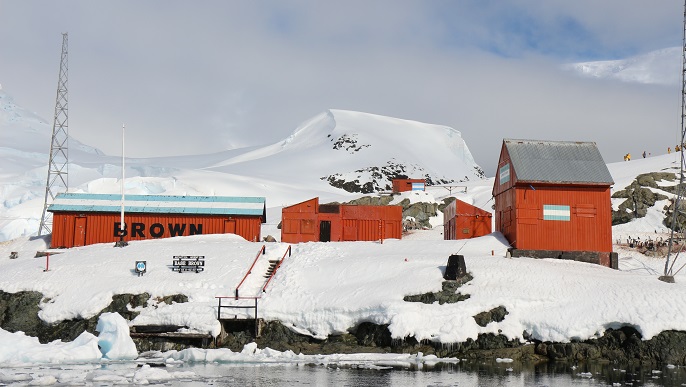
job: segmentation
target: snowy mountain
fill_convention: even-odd
[[[434,125],[364,113],[339,110],[328,110],[312,118],[299,127],[287,139],[266,147],[254,150],[215,165],[209,169],[226,173],[237,173],[242,170],[256,171],[260,176],[283,179],[283,175],[293,177],[303,174],[315,176],[333,186],[354,193],[368,193],[391,190],[391,180],[397,177],[426,178],[428,185],[461,182],[485,178],[484,173],[474,160],[459,131],[449,127]]]
[[[359,197],[363,193],[391,190],[391,179],[396,177],[425,178],[429,184],[438,184],[481,180],[485,177],[458,131],[452,128],[352,111],[328,110],[306,121],[287,138],[267,146],[238,149],[205,155],[155,158],[126,158],[126,194],[264,196],[267,200],[269,222],[279,223],[281,207],[319,196],[324,201],[344,201]],[[44,199],[48,157],[52,128],[46,121],[16,105],[8,94],[0,89],[0,157],[3,161],[0,168],[0,241],[35,234],[38,230]],[[99,150],[69,139],[69,183],[71,192],[116,193],[120,191],[121,157],[103,155]]]
[[[613,79],[628,82],[663,85],[678,85],[680,82],[679,78],[682,56],[682,47],[673,47],[654,51],[625,59],[615,60],[574,63],[565,66],[566,69],[580,73],[584,76],[602,79]]]

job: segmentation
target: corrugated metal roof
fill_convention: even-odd
[[[578,183],[603,184],[614,184],[613,179],[595,143],[591,142],[573,142],[505,139],[504,143],[510,156],[512,165],[519,182],[527,182]]]
[[[192,214],[223,215],[246,215],[265,216],[265,197],[235,197],[213,196],[182,196],[160,195],[125,195],[125,212],[136,213]],[[113,194],[63,193],[58,195],[48,208],[49,212],[119,212],[121,208],[121,194]]]

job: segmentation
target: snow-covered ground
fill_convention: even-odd
[[[267,260],[282,257],[289,245],[281,242],[266,243],[266,252],[241,289],[241,296],[258,296],[261,317],[277,319],[299,332],[317,337],[344,332],[363,321],[386,324],[394,338],[410,336],[447,343],[464,341],[481,333],[501,333],[510,338],[521,339],[525,332],[540,340],[561,341],[592,338],[611,328],[627,325],[634,326],[647,340],[663,330],[686,330],[686,301],[681,296],[686,289],[681,273],[673,285],[657,280],[664,267],[664,259],[644,256],[634,249],[618,245],[620,271],[590,264],[549,259],[506,258],[507,241],[499,233],[464,241],[442,241],[442,227],[438,226],[431,230],[415,231],[402,239],[377,242],[304,243],[292,245],[292,255],[287,257],[264,294],[260,293]],[[45,258],[34,258],[36,252],[47,248],[44,238],[21,238],[0,244],[0,289],[9,292],[32,290],[41,291],[49,301],[41,305],[40,317],[47,322],[80,317],[89,318],[108,305],[113,294],[147,292],[156,297],[180,293],[188,295],[189,302],[169,305],[152,301],[131,324],[156,324],[185,325],[196,331],[218,335],[220,327],[216,319],[217,296],[231,296],[263,244],[246,241],[234,235],[206,235],[134,242],[124,248],[114,248],[110,243],[63,250],[51,256],[47,273]],[[468,271],[475,277],[460,289],[469,299],[455,304],[431,305],[403,301],[403,296],[441,290],[442,271],[450,254],[464,254]],[[617,190],[625,188],[640,173],[662,170],[674,165],[674,154],[609,165]],[[615,239],[621,239],[625,233],[662,235],[665,229],[658,229],[660,207],[655,207],[648,216],[614,228]],[[179,274],[169,269],[173,255],[204,255],[207,263],[204,272]],[[461,199],[487,207],[490,197],[488,183],[472,184],[457,194]],[[472,316],[502,305],[509,313],[502,322],[478,326]],[[133,271],[135,260],[147,260],[148,272],[139,278]],[[424,193],[405,193],[405,197],[423,196],[422,201],[434,200],[431,191],[440,192],[446,188],[435,187]],[[279,234],[273,224],[266,224],[264,233]],[[7,259],[11,251],[19,252],[19,259]]]
[[[680,273],[674,285],[658,281],[665,259],[647,257],[632,249],[618,245],[620,271],[578,262],[547,259],[506,258],[507,241],[498,233],[465,241],[443,241],[441,214],[432,220],[433,229],[416,231],[400,239],[377,242],[304,243],[292,245],[292,255],[287,257],[264,294],[260,292],[268,260],[282,257],[289,245],[281,242],[266,243],[266,251],[241,289],[241,296],[259,296],[260,317],[279,320],[296,331],[319,338],[345,331],[364,321],[387,325],[394,338],[412,337],[449,343],[463,341],[483,333],[501,333],[512,339],[522,339],[525,333],[540,340],[563,341],[595,337],[607,329],[631,324],[647,339],[666,329],[686,330],[686,283]],[[3,94],[4,117],[22,135],[4,138],[11,144],[0,147],[0,233],[5,241],[0,243],[0,291],[36,290],[45,295],[39,315],[46,323],[95,315],[110,303],[114,293],[150,293],[151,301],[130,324],[186,325],[192,331],[218,335],[220,326],[216,318],[217,296],[232,296],[262,245],[231,235],[206,235],[134,242],[124,249],[102,244],[57,251],[49,258],[35,258],[36,252],[48,249],[48,237],[34,237],[40,216],[45,176],[35,142],[49,139],[44,123],[8,102]],[[493,203],[491,195],[493,178],[479,179],[474,161],[458,131],[445,127],[352,112],[328,111],[306,122],[288,139],[263,148],[227,151],[220,154],[127,161],[126,193],[133,194],[162,194],[250,196],[266,196],[268,207],[262,234],[278,237],[281,208],[319,195],[322,202],[349,200],[361,196],[332,187],[323,178],[325,174],[358,174],[363,180],[369,173],[357,169],[381,164],[394,154],[408,154],[418,133],[432,138],[422,143],[423,150],[405,161],[405,166],[456,181],[471,177],[456,187],[429,187],[425,193],[406,193],[395,200],[438,202],[451,195],[489,211]],[[19,333],[0,332],[0,363],[78,361],[108,356],[92,344],[99,339],[125,346],[126,337],[118,336],[124,329],[111,321],[103,324],[100,338],[83,336],[73,343],[39,344]],[[97,150],[79,144],[69,169],[74,192],[117,193],[120,187],[118,158],[101,155]],[[463,254],[473,279],[459,290],[471,298],[455,304],[431,305],[403,301],[404,296],[441,290],[442,272],[450,254]],[[625,188],[638,174],[678,167],[678,155],[670,154],[608,165],[618,191]],[[621,241],[630,236],[658,238],[669,235],[661,223],[663,202],[650,209],[648,216],[613,228],[614,240]],[[173,255],[205,255],[205,271],[198,273],[176,273],[170,269]],[[472,316],[503,305],[509,313],[504,320],[479,327]],[[169,356],[173,361],[194,358],[212,359],[246,355],[195,350]],[[155,302],[158,297],[180,293],[187,295],[190,302],[169,304]],[[249,355],[288,357],[297,355],[247,349]],[[133,271],[136,260],[147,260],[148,272],[140,277]],[[111,357],[130,358],[131,349],[116,349]],[[342,149],[330,144],[344,138]],[[18,253],[18,259],[9,259],[11,251]]]

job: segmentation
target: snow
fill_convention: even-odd
[[[129,327],[127,321],[117,313],[103,313],[99,318],[96,329],[100,333],[98,337],[98,344],[104,358],[115,360],[132,360],[138,357],[138,353],[135,344],[129,334]]]
[[[40,344],[37,338],[24,335],[23,331],[11,333],[0,329],[0,339],[2,343],[0,353],[0,364],[7,365],[15,365],[29,363],[44,363],[79,362],[92,361],[100,359],[102,355],[98,347],[98,339],[93,335],[85,331],[78,337],[74,341],[65,343],[58,341],[46,344]]]
[[[147,305],[137,309],[140,314],[130,323],[117,315],[104,314],[98,324],[99,338],[85,332],[73,342],[40,344],[33,338],[0,330],[0,364],[104,361],[138,357],[128,334],[128,326],[153,324],[185,326],[184,331],[218,336],[217,297],[232,296],[263,245],[267,248],[240,289],[241,296],[258,297],[260,318],[279,321],[298,332],[318,338],[343,333],[363,322],[386,324],[393,337],[452,343],[476,338],[479,334],[492,333],[523,341],[525,336],[560,342],[597,337],[607,329],[630,325],[648,339],[665,330],[686,330],[686,284],[681,273],[673,285],[657,280],[665,260],[646,256],[618,244],[620,270],[571,261],[506,257],[507,241],[498,233],[463,241],[443,241],[441,213],[430,221],[434,229],[415,231],[401,239],[372,242],[308,243],[297,244],[248,242],[235,235],[199,235],[158,240],[135,241],[125,248],[114,248],[110,243],[53,251],[48,260],[35,254],[48,249],[50,236],[36,237],[44,191],[44,164],[34,143],[34,133],[44,145],[49,143],[46,124],[7,101],[9,97],[0,90],[6,109],[0,117],[0,126],[13,125],[20,135],[4,137],[0,165],[0,275],[0,291],[11,292],[30,290],[43,293],[39,317],[47,323],[94,316],[111,303],[114,294],[151,294]],[[398,194],[394,201],[439,203],[450,195],[491,212],[493,178],[481,179],[475,176],[473,159],[457,129],[355,112],[329,110],[302,124],[289,138],[266,147],[176,158],[127,160],[126,194],[261,196],[267,197],[267,220],[261,234],[279,237],[281,207],[319,196],[321,202],[352,200],[362,195],[346,193],[321,180],[328,173],[351,173],[359,168],[382,164],[401,154],[411,154],[407,165],[420,165],[433,174],[456,180],[472,176],[457,187],[427,187],[427,191]],[[205,362],[257,361],[318,362],[375,359],[374,367],[397,362],[434,361],[421,355],[333,355],[323,358],[256,348],[252,343],[241,352],[193,349],[159,355],[166,361]],[[118,157],[106,156],[82,144],[75,149],[70,169],[72,192],[117,193],[120,185]],[[450,254],[463,254],[472,279],[458,290],[471,298],[454,304],[426,304],[403,301],[405,296],[441,290],[443,270]],[[674,153],[607,165],[615,181],[613,191],[624,189],[638,174],[676,168],[680,160]],[[630,236],[666,237],[661,201],[643,218],[613,228],[613,239],[621,241]],[[175,273],[169,268],[174,255],[205,255],[205,271],[198,273]],[[168,371],[144,367],[135,374],[136,383],[153,383],[180,377]],[[503,305],[508,312],[504,320],[479,327],[472,316]],[[264,276],[270,260],[282,258],[290,245],[292,250],[263,294]],[[356,141],[357,151],[332,150],[331,141],[345,136]],[[95,382],[118,383],[120,376],[106,374],[90,376]],[[166,304],[161,297],[185,294],[189,302]],[[147,260],[147,272],[139,277],[133,269],[136,260]],[[241,315],[250,311],[222,311]],[[421,145],[411,140],[421,134]],[[18,253],[17,259],[8,259],[12,252]]]

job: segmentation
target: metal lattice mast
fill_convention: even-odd
[[[63,40],[56,100],[51,144],[43,210],[38,235],[51,234],[52,216],[47,211],[48,206],[59,192],[66,192],[68,189],[68,111],[67,94],[68,68],[67,63],[68,53],[67,49],[68,43],[68,33],[62,33]]]
[[[679,223],[679,213],[683,214],[681,208],[684,197],[685,191],[684,183],[685,179],[684,172],[686,165],[684,149],[684,144],[686,140],[686,52],[686,0],[684,6],[684,16],[682,42],[682,63],[681,80],[682,86],[681,97],[681,117],[680,158],[681,162],[680,168],[679,183],[677,187],[677,194],[674,203],[674,207],[672,215],[671,228],[671,232],[669,242],[669,248],[664,270],[664,276],[672,276],[675,274],[673,271],[674,262],[670,263],[670,259],[674,249],[674,232],[683,233],[682,227]],[[673,261],[676,261],[679,252],[678,251]]]

